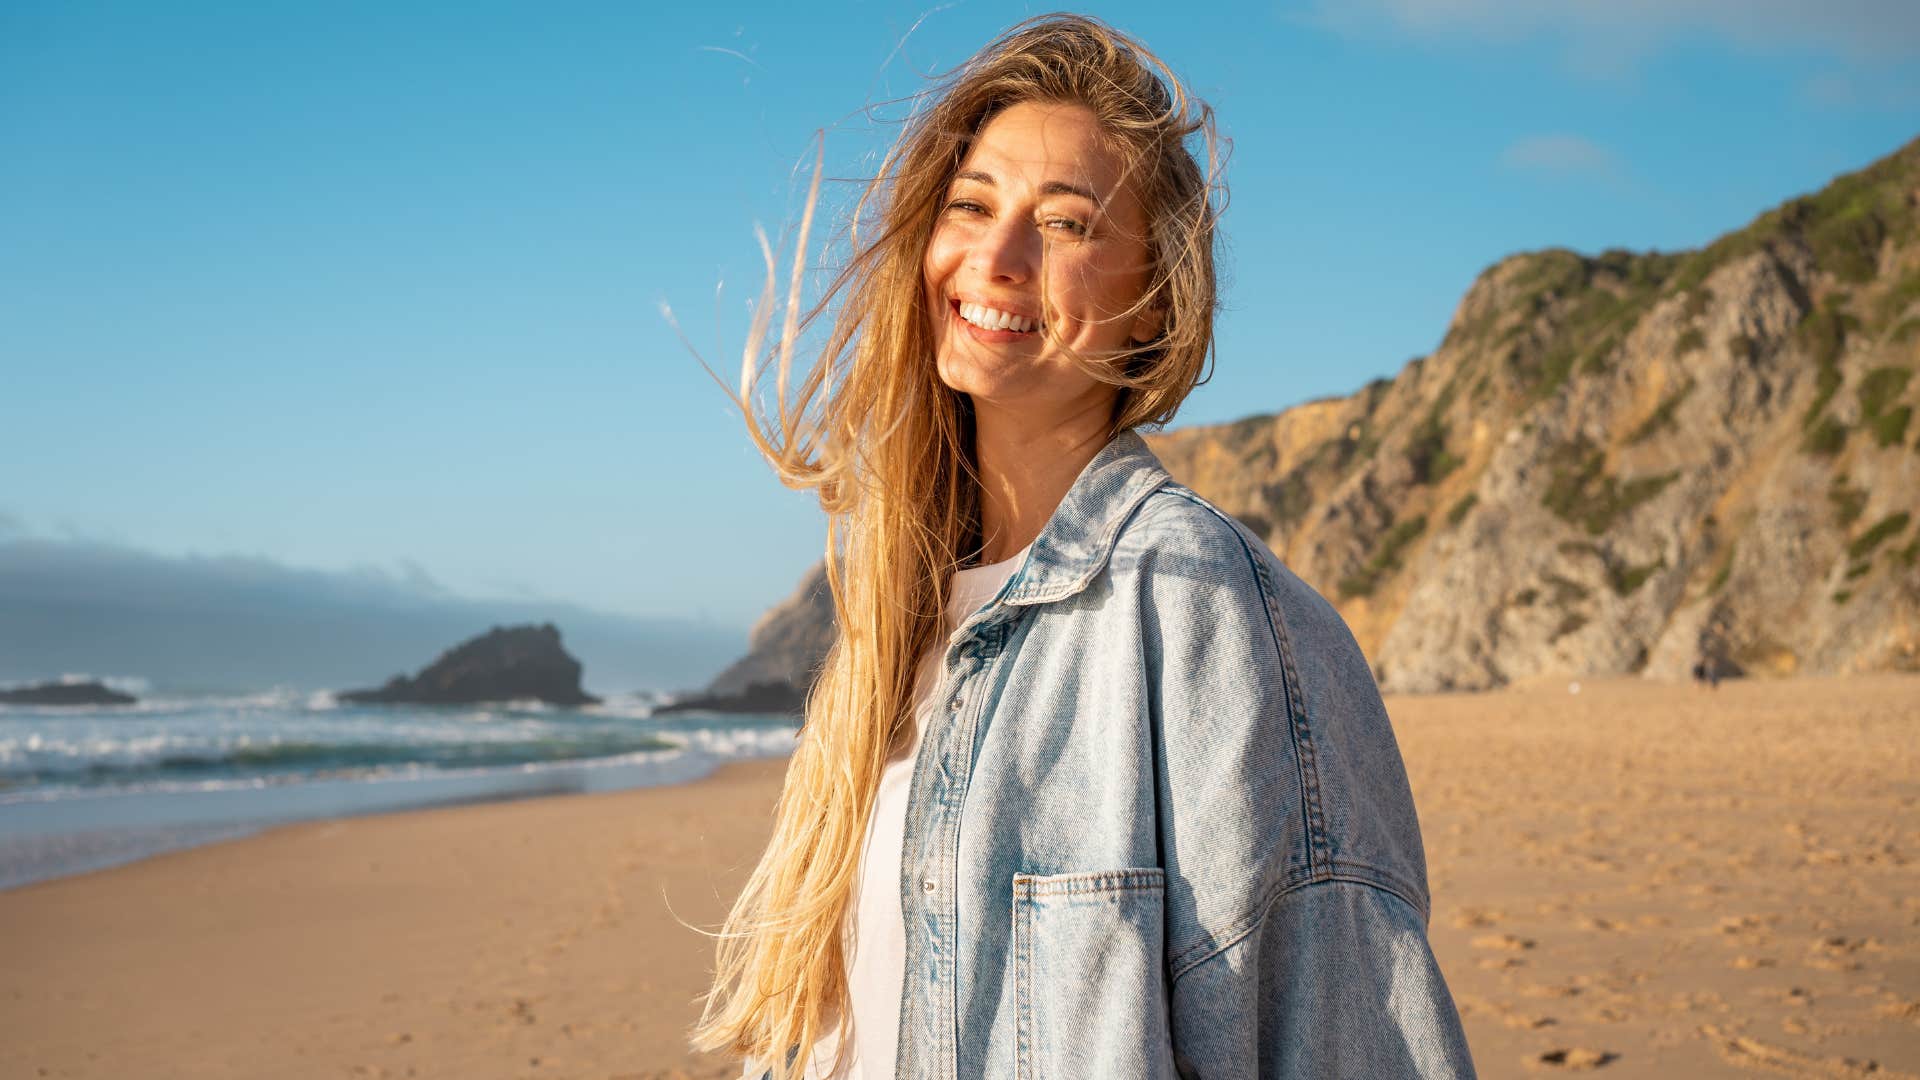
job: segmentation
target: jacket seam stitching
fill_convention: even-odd
[[[1038,875],[1022,872],[1015,875],[1014,881],[1017,894],[1021,896],[1082,895],[1095,895],[1124,890],[1165,890],[1165,872],[1162,867],[1119,870],[1075,872],[1061,875]]]
[[[1266,919],[1272,908],[1288,895],[1311,886],[1335,882],[1347,882],[1371,887],[1393,896],[1408,904],[1425,924],[1428,920],[1427,909],[1417,897],[1417,892],[1408,888],[1393,875],[1367,863],[1336,859],[1335,867],[1323,876],[1305,877],[1287,883],[1277,890],[1249,916],[1237,922],[1221,935],[1211,937],[1180,954],[1169,963],[1169,979],[1175,982],[1205,962],[1225,952],[1244,939]]]
[[[1295,748],[1295,761],[1301,792],[1303,823],[1308,853],[1310,880],[1320,880],[1330,873],[1333,861],[1325,824],[1314,748],[1289,637],[1284,631],[1284,620],[1278,617],[1276,593],[1266,569],[1234,522],[1218,509],[1190,490],[1176,484],[1167,488],[1170,492],[1207,510],[1227,524],[1254,573],[1280,664],[1290,730]]]

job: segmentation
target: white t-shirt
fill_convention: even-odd
[[[852,921],[847,933],[847,971],[855,1037],[844,1071],[828,1075],[840,1042],[841,1025],[837,1022],[815,1043],[805,1075],[808,1080],[878,1080],[895,1076],[899,1016],[904,978],[904,918],[900,898],[901,857],[908,792],[919,747],[931,713],[938,712],[932,697],[939,685],[939,665],[952,632],[997,593],[1025,559],[1025,548],[1003,562],[956,571],[945,613],[944,633],[919,661],[913,710],[915,733],[907,752],[889,760],[883,771],[865,842]]]

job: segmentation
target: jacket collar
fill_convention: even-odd
[[[1015,606],[1056,602],[1081,591],[1105,568],[1125,524],[1148,495],[1171,479],[1168,473],[1138,433],[1130,429],[1115,436],[1083,469],[1032,545],[1002,600]]]

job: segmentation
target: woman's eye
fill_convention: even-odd
[[[1087,231],[1087,225],[1074,219],[1057,217],[1047,219],[1044,223],[1047,228],[1066,232],[1075,236],[1084,236]]]
[[[985,208],[975,201],[963,199],[956,199],[948,202],[946,206],[947,211],[961,211],[971,213],[983,213]]]

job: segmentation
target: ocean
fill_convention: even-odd
[[[159,853],[240,836],[288,822],[540,795],[616,790],[695,780],[727,761],[789,754],[797,730],[794,717],[679,713],[654,717],[655,699],[634,696],[576,709],[526,702],[464,707],[342,705],[324,693],[280,689],[248,695],[143,695],[139,705],[66,708],[0,705],[0,890],[116,865]]]

